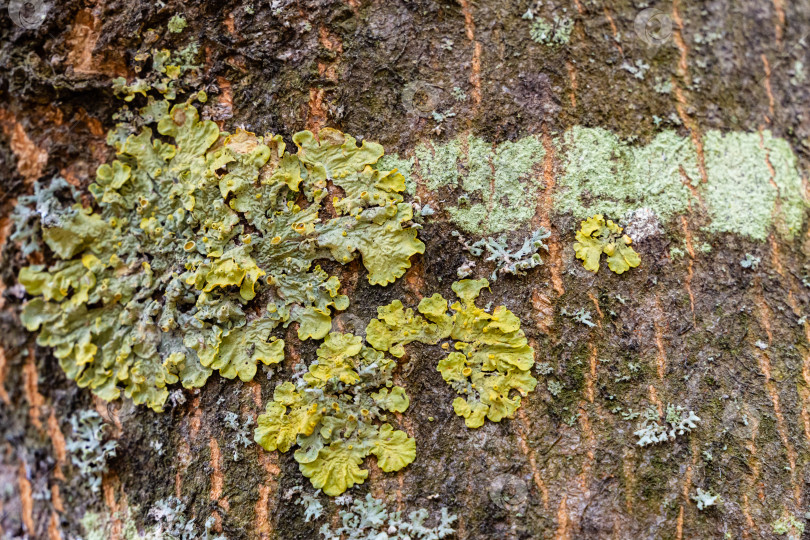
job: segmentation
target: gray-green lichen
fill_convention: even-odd
[[[450,514],[443,506],[437,525],[433,527],[426,524],[430,516],[428,511],[422,508],[409,513],[406,519],[400,511],[389,511],[383,502],[368,493],[365,498],[353,500],[349,498],[344,500],[347,508],[338,512],[341,520],[340,526],[334,528],[328,523],[323,525],[319,531],[325,540],[343,539],[348,540],[440,540],[449,536],[455,532],[452,526],[457,517]]]
[[[691,432],[701,420],[692,410],[687,411],[681,406],[669,404],[662,420],[656,407],[649,407],[643,414],[642,423],[634,433],[639,439],[636,444],[643,447],[673,440],[678,436]]]
[[[156,523],[148,526],[139,526],[131,515],[137,511],[137,507],[126,507],[115,515],[108,512],[99,513],[90,511],[85,513],[80,522],[85,531],[84,540],[108,540],[118,531],[118,537],[124,540],[228,540],[226,535],[214,533],[215,518],[209,515],[206,519],[189,517],[186,502],[176,497],[170,497],[157,501],[146,514]]]
[[[574,22],[570,17],[554,14],[552,19],[548,20],[541,17],[532,17],[533,21],[530,28],[530,35],[533,41],[551,47],[564,45],[568,43],[574,26]]]
[[[470,245],[458,231],[453,231],[453,235],[457,237],[464,248],[473,256],[477,258],[484,257],[485,262],[493,262],[495,266],[490,278],[493,282],[497,280],[499,274],[525,275],[525,271],[536,267],[544,263],[538,251],[542,249],[549,250],[543,241],[551,235],[544,227],[540,227],[522,242],[521,247],[513,250],[509,248],[508,241],[505,235],[498,237],[486,237]],[[459,268],[457,272],[459,278],[465,278],[470,274],[475,263],[471,262],[465,267]]]
[[[65,448],[69,452],[71,461],[93,492],[98,492],[101,486],[102,476],[107,470],[107,461],[116,455],[117,441],[113,440],[105,440],[104,432],[106,425],[99,414],[92,410],[80,410],[70,418],[72,432],[66,443]]]

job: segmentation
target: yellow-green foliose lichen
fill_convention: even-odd
[[[267,450],[286,452],[297,444],[294,455],[300,470],[316,488],[331,496],[339,495],[355,484],[363,484],[369,473],[360,466],[367,456],[374,455],[380,468],[386,472],[400,470],[415,460],[415,440],[402,431],[395,430],[388,420],[386,413],[403,412],[409,407],[409,399],[402,387],[392,385],[392,373],[397,362],[379,351],[365,345],[361,337],[352,334],[329,333],[317,351],[317,358],[297,382],[285,382],[275,388],[273,401],[268,404],[265,413],[259,416],[254,440]]]
[[[22,321],[29,330],[38,332],[38,344],[52,348],[66,374],[108,401],[122,394],[160,411],[168,395],[167,385],[180,381],[186,387],[201,387],[215,369],[225,378],[253,379],[258,362],[272,364],[283,360],[283,341],[270,334],[278,326],[298,322],[300,339],[325,337],[331,326],[331,312],[347,308],[349,298],[339,293],[340,282],[316,264],[320,259],[347,263],[361,256],[372,285],[393,283],[410,265],[410,257],[425,250],[410,224],[411,206],[403,202],[404,178],[398,173],[374,168],[384,149],[375,143],[356,144],[355,138],[324,128],[317,137],[306,130],[293,136],[298,151],[290,153],[279,135],[258,136],[243,130],[222,133],[215,123],[202,119],[191,102],[173,104],[167,99],[155,101],[151,97],[139,116],[119,125],[111,138],[118,151],[115,161],[99,166],[95,182],[89,187],[98,209],[80,207],[62,208],[42,224],[42,238],[55,256],[53,265],[23,267],[18,279],[33,298],[23,308]],[[341,188],[345,196],[332,201],[332,212],[324,204],[331,185]],[[164,96],[173,93],[163,85]]]
[[[534,363],[534,350],[529,346],[518,318],[504,306],[498,306],[491,314],[474,304],[481,290],[489,286],[487,279],[458,281],[451,286],[461,301],[453,303],[448,312],[447,301],[439,294],[423,299],[414,314],[412,309],[404,309],[400,301],[378,308],[378,319],[370,321],[365,337],[373,347],[399,357],[404,354],[404,345],[413,342],[436,344],[448,338],[453,339],[452,351],[436,366],[444,379],[460,396],[453,401],[454,412],[465,418],[465,424],[472,429],[482,426],[486,418],[496,423],[506,417],[512,417],[520,405],[521,398],[534,389],[538,381],[529,373]],[[443,342],[442,349],[450,350],[450,342]]]
[[[623,229],[610,220],[606,220],[600,213],[590,218],[581,222],[581,228],[576,234],[576,241],[574,245],[576,257],[582,260],[585,268],[593,273],[598,271],[602,254],[607,255],[608,266],[611,271],[620,274],[639,265],[641,261],[639,255],[631,246],[632,241],[629,236],[622,234]]]

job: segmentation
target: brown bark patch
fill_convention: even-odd
[[[33,496],[32,487],[27,474],[27,468],[24,462],[20,459],[18,473],[18,479],[19,493],[21,505],[21,518],[26,530],[30,535],[34,535],[35,532],[33,516]]]
[[[20,122],[18,122],[14,114],[4,108],[0,108],[0,124],[5,136],[9,138],[9,145],[17,161],[17,170],[27,183],[31,184],[41,176],[48,159],[48,152],[35,144],[28,135]]]
[[[72,68],[75,74],[86,75],[104,74],[113,77],[127,75],[126,63],[123,58],[114,47],[110,47],[102,54],[96,54],[95,49],[101,32],[102,22],[92,9],[87,8],[78,12],[71,27],[71,31],[66,40],[67,45],[69,49],[67,57],[67,61]]]
[[[47,422],[47,427],[48,435],[51,440],[53,447],[54,455],[56,459],[56,463],[54,471],[54,475],[56,479],[64,480],[62,467],[66,462],[67,453],[65,439],[60,429],[54,410],[51,409]]]

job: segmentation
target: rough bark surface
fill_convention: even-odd
[[[241,125],[255,132],[291,133],[328,126],[384,144],[387,152],[409,157],[418,144],[472,134],[495,145],[536,133],[544,143],[547,157],[532,172],[540,188],[524,195],[537,203],[532,224],[552,231],[544,264],[524,275],[499,278],[486,298],[517,313],[540,361],[550,363],[563,391],[552,396],[543,377],[513,418],[470,431],[450,407],[455,395],[434,367],[440,358],[429,348],[412,345],[396,376],[411,396],[411,407],[398,424],[417,439],[417,461],[399,473],[385,474],[370,463],[371,477],[352,493],[371,493],[401,510],[447,508],[458,516],[458,538],[776,538],[778,519],[804,521],[810,495],[810,328],[810,294],[805,283],[810,243],[806,226],[790,241],[773,232],[764,243],[729,234],[705,234],[706,210],[699,205],[664,223],[663,231],[637,243],[643,265],[623,275],[584,272],[572,249],[578,218],[555,210],[553,200],[561,163],[552,139],[573,126],[602,127],[641,146],[660,131],[659,120],[693,141],[699,155],[705,131],[771,132],[789,142],[804,169],[810,146],[810,91],[796,76],[797,62],[807,62],[810,2],[723,0],[655,5],[672,23],[671,36],[651,47],[635,34],[634,21],[645,2],[555,1],[532,7],[523,0],[313,0],[243,4],[69,0],[52,4],[42,25],[29,31],[14,24],[4,8],[0,14],[0,237],[2,248],[0,315],[1,532],[9,537],[70,538],[85,534],[79,523],[86,511],[118,513],[110,536],[123,538],[126,519],[148,527],[147,509],[170,494],[187,499],[189,515],[215,515],[227,538],[317,538],[319,523],[305,523],[303,509],[284,494],[304,481],[291,454],[268,453],[252,444],[233,462],[223,414],[257,415],[262,412],[277,380],[225,381],[215,375],[199,393],[161,414],[119,403],[108,406],[66,378],[50,352],[37,346],[18,320],[24,298],[15,282],[19,268],[48,254],[25,259],[8,237],[15,199],[32,191],[33,181],[60,175],[84,189],[113,152],[104,141],[117,105],[109,83],[115,76],[132,76],[132,57],[153,29],[156,47],[174,47],[196,38],[205,54],[204,84],[211,97],[205,113],[228,130]],[[417,177],[417,191],[439,210],[419,233],[427,248],[404,277],[386,288],[369,286],[361,264],[345,266],[340,277],[351,304],[348,313],[368,322],[378,307],[398,298],[411,307],[436,291],[451,299],[450,286],[466,257],[438,200]],[[64,443],[73,412],[97,408],[119,446],[99,494],[90,493],[72,467]],[[632,433],[638,423],[611,411],[665,406],[681,404],[703,418],[697,430],[670,443],[641,449]],[[568,17],[575,22],[568,43],[551,47],[533,41],[524,13],[531,7],[536,17]],[[312,357],[317,343],[300,342],[289,331],[283,372]],[[699,511],[691,498],[697,487],[722,495],[722,504]],[[189,25],[180,35],[165,31],[169,18],[183,12]],[[591,310],[595,327],[578,324],[562,312]],[[621,66],[638,60],[650,65],[641,78]],[[747,252],[762,259],[754,270],[740,267]],[[438,124],[430,112],[451,110],[457,114]],[[516,493],[518,503],[504,504],[503,484]],[[325,520],[338,521],[338,507],[328,502]],[[627,361],[639,366],[637,374],[622,381]],[[712,249],[700,250],[691,240],[697,233]],[[682,246],[684,257],[671,257],[672,246]],[[654,89],[662,81],[672,85],[667,93]],[[455,86],[467,95],[464,101],[454,99]]]

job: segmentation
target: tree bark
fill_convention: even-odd
[[[226,130],[281,133],[289,145],[295,131],[330,127],[383,144],[387,153],[411,161],[412,199],[435,209],[418,234],[427,247],[404,276],[388,287],[370,286],[361,264],[345,266],[340,279],[352,303],[347,312],[365,323],[394,298],[411,307],[436,292],[453,299],[450,285],[470,255],[451,233],[461,227],[445,207],[462,195],[462,186],[431,186],[417,148],[437,149],[455,141],[482,140],[493,149],[533,136],[544,152],[521,185],[533,215],[505,232],[517,244],[540,225],[551,231],[543,264],[521,276],[501,275],[484,300],[505,305],[519,317],[537,358],[551,367],[512,418],[469,430],[451,406],[455,394],[435,368],[440,356],[427,346],[411,345],[396,375],[412,400],[398,425],[417,440],[417,460],[399,473],[385,473],[367,461],[370,477],[350,494],[371,494],[405,513],[422,506],[435,514],[443,507],[457,515],[457,538],[770,538],[802,536],[810,482],[810,340],[806,198],[802,184],[800,230],[784,235],[775,217],[762,238],[720,230],[702,186],[712,186],[709,132],[751,134],[765,149],[770,135],[787,142],[803,181],[810,145],[809,91],[804,76],[810,3],[748,0],[655,4],[654,21],[638,18],[647,3],[555,0],[532,6],[523,0],[319,0],[187,5],[174,3],[68,0],[50,5],[42,21],[28,29],[3,8],[0,47],[0,189],[2,254],[0,312],[0,424],[4,438],[0,470],[3,533],[11,538],[70,538],[87,535],[80,522],[88,511],[111,516],[110,538],[125,538],[127,526],[150,528],[149,508],[170,495],[185,499],[189,516],[214,517],[227,538],[317,538],[321,523],[337,523],[339,507],[322,495],[326,516],[309,523],[289,490],[298,484],[311,491],[291,453],[266,452],[253,443],[232,460],[232,433],[223,426],[225,412],[256,417],[298,360],[311,361],[316,346],[286,334],[287,358],[271,380],[260,374],[249,384],[212,377],[198,393],[186,392],[187,401],[160,413],[120,401],[109,405],[67,379],[49,349],[38,347],[18,319],[25,296],[16,281],[20,267],[48,261],[46,252],[24,256],[9,236],[16,199],[32,192],[34,182],[61,176],[85,192],[99,166],[115,154],[105,141],[118,105],[110,80],[135,76],[133,56],[146,47],[176,49],[197,40],[204,63],[201,85],[211,96],[204,113]],[[674,130],[695,154],[695,171],[682,170],[694,199],[634,242],[643,264],[621,275],[585,272],[572,249],[581,217],[559,203],[570,152],[563,139],[575,126],[609,131],[628,148],[646,148],[663,130]],[[85,408],[99,411],[118,447],[97,494],[83,484],[65,448],[70,416]],[[641,420],[626,414],[679,404],[701,417],[698,429],[663,444],[640,448],[633,433]],[[563,32],[571,20],[570,37],[532,39],[532,29],[540,19]],[[764,152],[768,175],[754,179],[770,187],[781,173],[773,153]],[[700,511],[692,498],[698,488],[721,496],[722,502]],[[189,26],[177,34],[165,29],[174,14],[183,14]],[[747,193],[742,182],[737,192],[756,207],[763,191]],[[568,316],[581,308],[591,313],[593,327]],[[494,267],[478,259],[473,277],[487,277]],[[461,158],[460,175],[477,165]],[[547,385],[551,379],[562,386],[554,396]],[[489,207],[514,204],[490,197]],[[748,253],[760,263],[741,267]]]

